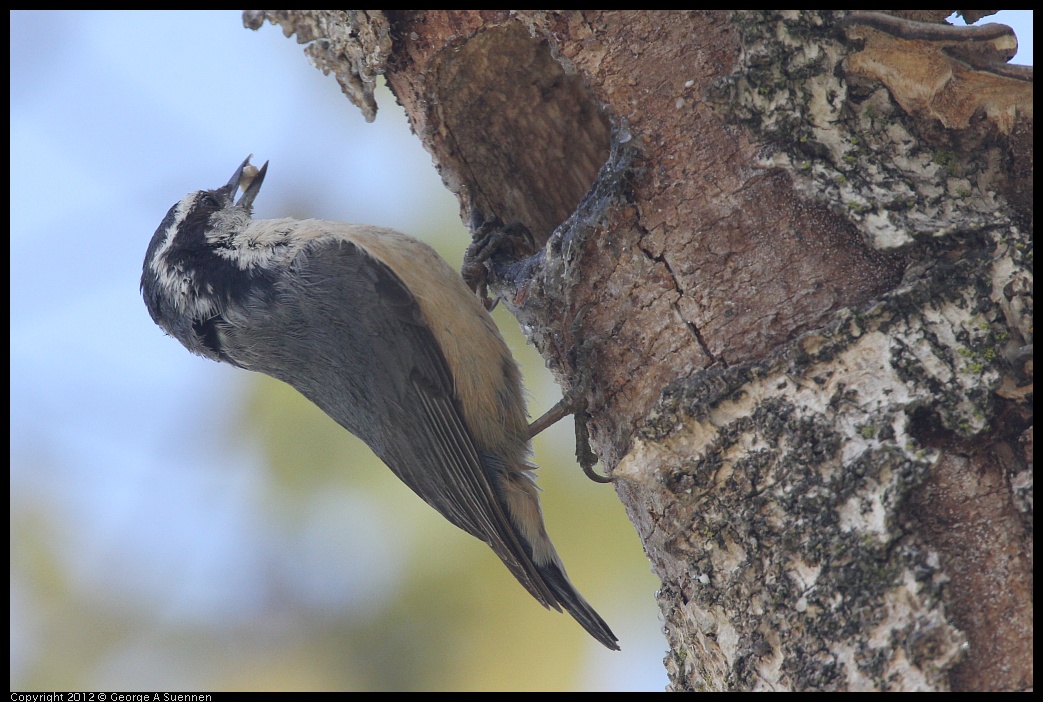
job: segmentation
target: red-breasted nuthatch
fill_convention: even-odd
[[[382,459],[405,484],[455,525],[487,543],[522,585],[545,607],[568,611],[593,637],[610,649],[619,650],[613,632],[570,582],[544,527],[534,476],[520,372],[490,315],[458,274],[427,245],[392,229],[320,220],[252,220],[252,205],[266,174],[267,162],[258,172],[246,158],[224,187],[189,194],[169,210],[147,247],[140,287],[152,320],[194,353],[286,381],[365,443]],[[241,184],[244,192],[237,203],[234,198]]]

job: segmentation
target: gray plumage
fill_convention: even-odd
[[[612,631],[571,584],[544,528],[529,453],[529,439],[519,371],[490,316],[458,275],[430,247],[394,230],[319,220],[254,220],[249,216],[268,164],[244,185],[241,201],[233,202],[249,158],[223,188],[190,194],[170,210],[150,243],[143,268],[141,291],[153,320],[193,352],[277,378],[290,384],[365,443],[415,492],[450,521],[488,544],[524,587],[544,606],[566,610],[604,646],[619,649]]]

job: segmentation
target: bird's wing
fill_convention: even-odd
[[[531,549],[511,521],[498,495],[504,488],[463,419],[450,369],[411,292],[391,269],[343,236],[319,237],[305,246],[292,262],[292,274],[277,282],[273,296],[257,296],[247,304],[264,307],[242,316],[250,325],[237,328],[234,314],[222,326],[223,345],[239,364],[288,382],[348,430],[366,442],[403,482],[450,521],[489,544],[523,585],[545,606],[560,609],[532,560]],[[264,353],[252,354],[254,348],[264,348]]]

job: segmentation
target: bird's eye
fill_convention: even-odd
[[[200,201],[201,204],[207,207],[220,208],[220,204],[217,199],[213,194],[209,193],[204,193],[201,198]]]

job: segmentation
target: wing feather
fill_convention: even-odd
[[[316,404],[337,422],[367,443],[403,482],[450,521],[488,544],[526,588],[543,605],[561,610],[555,596],[533,562],[531,549],[510,519],[501,496],[506,476],[498,476],[468,429],[455,393],[452,373],[413,296],[394,271],[355,244],[343,232],[315,238],[292,261],[292,274],[275,280],[275,290],[248,298],[244,315],[228,311],[220,328],[222,349],[240,365],[284,380]]]

